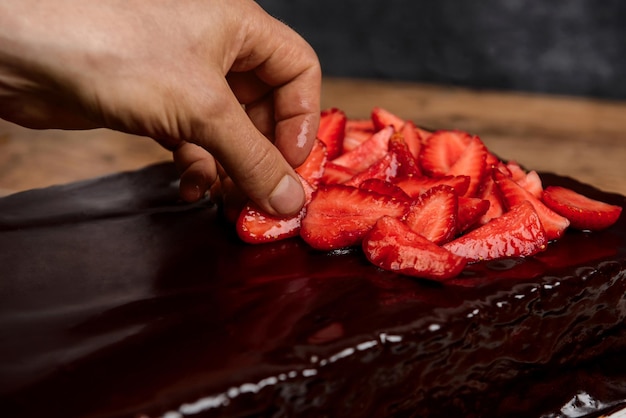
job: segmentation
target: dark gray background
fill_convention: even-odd
[[[584,0],[552,1],[508,0],[504,1],[420,0],[257,0],[268,12],[291,26],[313,45],[319,56],[325,75],[418,81],[498,89],[530,91],[625,99],[626,90],[626,2],[622,0]]]

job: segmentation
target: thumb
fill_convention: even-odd
[[[304,204],[305,194],[297,175],[277,147],[257,129],[233,95],[231,100],[220,109],[208,127],[209,131],[195,142],[207,149],[214,155],[228,175],[241,191],[268,213],[275,215],[292,215],[298,212]]]

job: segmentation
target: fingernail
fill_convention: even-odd
[[[279,214],[288,215],[296,213],[301,208],[304,201],[304,192],[300,183],[290,175],[285,175],[272,192],[269,198],[269,202],[273,209]]]

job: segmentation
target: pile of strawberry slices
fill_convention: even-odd
[[[333,108],[322,112],[318,138],[307,160],[297,169],[307,196],[307,203],[298,215],[287,218],[277,218],[264,213],[250,202],[239,215],[236,226],[239,237],[247,243],[261,243],[299,236],[314,249],[325,251],[360,246],[369,260],[380,268],[416,277],[443,280],[457,276],[468,263],[507,257],[528,257],[545,250],[550,241],[559,239],[568,227],[584,230],[601,230],[615,223],[621,214],[621,207],[590,199],[572,190],[561,187],[543,187],[537,172],[525,170],[515,162],[501,160],[488,150],[479,137],[457,130],[428,131],[381,108],[374,108],[370,120],[349,119],[343,111]]]

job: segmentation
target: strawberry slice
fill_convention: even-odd
[[[389,140],[394,132],[392,127],[388,127],[379,131],[366,141],[353,150],[343,154],[332,160],[333,164],[344,166],[353,170],[359,172],[364,170],[384,156],[388,151],[388,146]]]
[[[388,196],[345,185],[326,185],[322,184],[313,195],[311,202],[307,206],[306,214],[302,220],[301,237],[313,248],[323,250],[332,250],[356,245],[360,243],[365,233],[383,216],[402,217],[408,208],[408,202],[399,200]]]
[[[346,123],[346,132],[353,131],[359,131],[368,132],[371,134],[375,133],[377,130],[375,127],[374,122],[370,119],[348,119]]]
[[[499,190],[493,179],[493,176],[487,176],[481,187],[479,194],[480,199],[489,201],[489,208],[481,217],[478,224],[484,224],[491,220],[500,216],[505,212],[504,203]],[[496,168],[492,168],[493,171]]]
[[[357,174],[356,171],[350,168],[338,165],[330,161],[325,164],[324,171],[319,183],[330,184],[340,184],[346,182]]]
[[[618,220],[622,211],[622,207],[610,204],[589,198],[570,189],[558,186],[550,186],[545,189],[542,198],[543,202],[552,210],[565,217],[570,221],[572,227],[581,230],[585,230],[596,231],[608,228]]]
[[[441,176],[446,175],[470,143],[472,136],[465,132],[454,130],[441,130],[433,133],[423,145],[420,152],[419,161],[421,167],[424,173],[431,176]]]
[[[509,209],[513,208],[525,201],[529,201],[533,206],[539,216],[548,240],[559,239],[570,224],[568,219],[560,215],[546,206],[542,201],[520,186],[509,177],[498,170],[493,171],[494,180],[503,197],[506,205]]]
[[[388,146],[389,152],[395,155],[398,165],[397,177],[399,178],[417,176],[421,177],[422,175],[418,162],[409,148],[402,133],[396,133],[390,138]]]
[[[462,233],[479,224],[482,217],[486,214],[490,207],[490,201],[480,198],[471,198],[462,196],[458,198],[457,233]]]
[[[400,131],[405,123],[405,120],[385,109],[378,107],[374,107],[371,113],[371,118],[373,122],[374,126],[377,131],[382,129],[388,126],[392,126],[396,132]]]
[[[501,216],[443,245],[442,246],[453,253],[473,261],[491,260],[506,257],[520,257],[531,256],[545,249],[547,244],[547,237],[537,213],[531,203],[524,201]]]
[[[306,196],[306,202],[304,207],[298,214],[287,217],[278,217],[268,214],[261,209],[254,203],[249,201],[240,213],[236,223],[236,230],[239,237],[245,242],[253,244],[263,243],[276,241],[292,237],[298,236],[301,228],[301,221],[306,211],[306,206],[311,200],[314,189],[304,178],[300,177]]]
[[[395,154],[388,152],[387,154],[364,170],[357,174],[344,183],[347,185],[358,187],[363,181],[370,179],[378,179],[388,181],[394,179],[398,176],[400,164]]]
[[[363,120],[359,119],[348,119],[346,123],[345,136],[343,143],[343,153],[350,151],[369,139],[376,131],[372,119],[367,119]]]
[[[440,185],[430,189],[414,201],[411,205],[408,212],[403,220],[413,231],[418,233],[436,244],[441,244],[450,240],[455,236],[457,229],[458,197],[454,189],[447,185]]]
[[[464,196],[469,197],[475,197],[484,179],[487,172],[486,160],[487,154],[487,150],[485,146],[477,136],[471,137],[467,146],[458,158],[450,168],[447,175],[462,175],[469,176],[470,180],[468,188]]]
[[[400,131],[409,150],[419,165],[418,160],[422,145],[422,138],[418,129],[412,121],[407,121],[404,125]]]
[[[343,142],[345,135],[345,129],[347,121],[347,118],[344,112],[336,108],[331,108],[321,112],[319,128],[318,127],[317,137],[326,145],[328,158],[330,160],[334,159],[342,153],[343,149]]]
[[[453,187],[457,195],[461,196],[465,194],[468,189],[470,180],[469,176],[446,176],[433,178],[423,176],[425,177],[411,177],[397,180],[393,182],[412,198],[416,198],[423,193],[433,187],[443,184]]]
[[[390,182],[384,180],[373,178],[371,178],[364,181],[359,184],[359,188],[370,191],[389,196],[393,198],[409,202],[411,199],[401,188],[394,184]]]
[[[324,174],[327,157],[326,145],[320,140],[316,139],[311,151],[302,165],[301,165],[294,170],[312,186],[315,188]]]
[[[443,280],[454,277],[461,273],[467,262],[464,258],[453,254],[413,231],[404,222],[392,217],[386,216],[377,221],[372,229],[368,232],[363,240],[362,247],[366,256],[370,262],[383,269],[411,276],[437,280]]]

